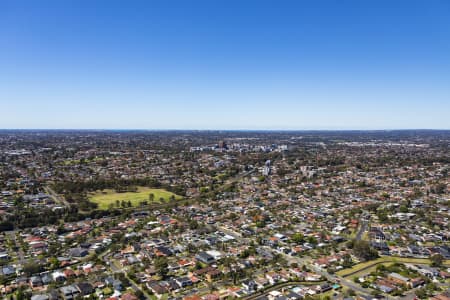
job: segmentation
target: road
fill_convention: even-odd
[[[110,257],[112,253],[108,250],[98,256],[100,257],[99,258],[103,260],[109,267],[112,273],[121,273],[125,275],[125,276],[129,281],[132,289],[137,292],[138,291],[142,292],[147,299],[150,299],[150,295],[143,289],[138,286],[133,280],[129,278],[127,272],[121,267],[117,266],[116,262],[114,260],[110,259]]]
[[[216,226],[218,230],[222,231],[224,233],[229,235],[233,237],[238,241],[244,244],[250,244],[250,239],[243,237],[242,236],[242,235],[230,229],[224,227],[224,226],[219,225],[217,226]]]
[[[290,263],[294,262],[302,266],[304,265],[318,274],[322,276],[331,282],[337,282],[341,285],[351,289],[365,296],[370,296],[372,291],[368,289],[363,288],[358,284],[339,276],[330,274],[325,270],[318,267],[312,264],[312,258],[308,257],[303,257],[291,256],[281,252],[276,252],[282,254],[285,259]],[[248,243],[248,239],[244,238],[239,234],[221,226],[217,226],[220,230],[234,237],[239,241],[244,243]],[[367,220],[363,220],[360,230],[359,234],[361,235],[366,229],[368,224]],[[272,248],[264,246],[264,248],[269,251],[274,252]],[[387,297],[387,299],[392,299],[392,297]]]
[[[13,241],[15,246],[16,247],[18,248],[17,257],[18,255],[19,263],[22,265],[24,265],[26,260],[25,259],[23,250],[21,246],[21,245],[18,244],[16,234],[18,234],[18,231],[17,230],[13,231],[9,231],[5,233],[8,234]]]
[[[290,263],[295,262],[299,264],[299,265],[303,265],[314,271],[316,273],[322,276],[332,283],[336,282],[343,286],[353,290],[358,293],[364,296],[371,296],[371,290],[363,288],[358,284],[339,276],[330,274],[325,270],[316,266],[311,263],[312,258],[308,257],[300,257],[292,256],[282,253],[281,253]],[[394,299],[388,296],[386,299]]]
[[[324,282],[325,281],[321,281],[319,282],[289,282],[279,283],[268,288],[263,291],[259,291],[243,298],[243,299],[248,300],[253,300],[258,299],[269,294],[272,291],[277,290],[288,287],[290,288],[296,286],[314,285],[323,284]]]
[[[356,240],[358,240],[358,241],[362,239],[362,236],[367,229],[368,228],[369,220],[368,220],[363,217],[360,220],[361,225],[356,235]]]
[[[59,203],[64,206],[69,207],[70,205],[65,199],[64,197],[57,194],[53,189],[48,186],[47,185],[44,189],[47,194],[50,195],[53,200],[57,203]]]
[[[227,181],[222,187],[224,190],[227,186],[228,187],[237,182],[241,179],[249,175],[250,175],[256,171],[257,171],[257,168],[254,168],[246,172],[238,174],[232,178],[228,179]]]
[[[295,257],[281,253],[290,263],[295,262],[300,265],[304,265],[331,282],[339,282],[339,284],[353,290],[361,295],[370,297],[371,293],[371,290],[363,288],[360,285],[339,276],[330,274],[325,270],[318,267],[312,264],[312,258],[306,257]],[[128,278],[126,271],[122,268],[117,266],[114,261],[110,259],[111,253],[107,252],[100,256],[109,266],[113,273],[123,273],[130,281],[131,286],[134,290],[143,292],[148,299],[149,295],[143,290],[133,281]],[[221,231],[232,236],[242,243],[248,244],[250,240],[241,236],[240,234],[224,227],[218,226]],[[360,219],[361,225],[356,236],[357,241],[361,239],[369,224],[369,220],[362,218]],[[46,188],[47,193],[53,197],[55,201],[68,206],[69,204],[64,198],[59,196],[49,187]],[[257,169],[253,169],[240,175],[238,175],[226,183],[227,186],[253,173]],[[273,252],[274,250],[268,247],[264,247]],[[386,299],[394,299],[393,297],[387,296]]]

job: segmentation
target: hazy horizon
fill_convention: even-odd
[[[188,129],[170,128],[149,129],[139,128],[67,128],[0,128],[0,131],[34,131],[38,132],[43,131],[90,131],[94,132],[101,131],[109,132],[120,131],[124,131],[161,132],[175,132],[179,131],[184,132],[246,132],[387,132],[410,131],[450,131],[450,129],[440,128],[396,128],[388,129],[384,128],[376,129],[262,129],[229,129],[225,128],[209,129],[198,129],[192,128]]]

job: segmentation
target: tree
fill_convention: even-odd
[[[385,265],[381,264],[379,264],[378,266],[377,264],[376,270],[377,272],[382,273],[387,271],[387,267]]]
[[[159,257],[155,259],[154,264],[155,268],[160,276],[164,278],[165,278],[168,272],[168,262],[166,257]]]
[[[399,212],[406,213],[408,212],[408,209],[405,205],[401,205],[403,206],[400,206],[399,210],[401,211]]]
[[[150,193],[149,196],[149,201],[152,202],[154,201],[155,197],[156,196],[152,193]]]
[[[135,296],[139,299],[146,299],[145,295],[144,294],[141,290],[138,290],[134,291]]]
[[[343,266],[346,268],[348,268],[352,266],[353,264],[351,257],[347,252],[342,258],[343,260]]]
[[[415,291],[415,295],[419,298],[422,299],[426,299],[428,297],[427,292],[425,288],[420,288]]]
[[[24,273],[29,277],[34,274],[39,273],[41,270],[42,269],[40,265],[34,262],[29,262],[25,264],[23,268]]]
[[[441,254],[437,254],[432,256],[431,255],[431,259],[430,257],[432,264],[430,264],[434,267],[441,267],[443,262],[444,258]]]
[[[202,264],[198,261],[197,260],[194,267],[197,271],[198,270],[203,268]]]
[[[27,292],[24,291],[23,288],[20,288],[17,292],[16,296],[16,300],[22,300],[29,299],[31,298],[31,294]]]
[[[305,239],[303,234],[301,233],[294,233],[291,238],[291,239],[294,243],[299,244],[303,242],[304,242]]]
[[[263,228],[267,225],[266,224],[265,220],[260,220],[256,222],[256,226],[259,228]]]
[[[198,222],[194,219],[193,219],[189,221],[189,227],[191,230],[196,229],[200,226],[199,225]]]
[[[123,273],[116,273],[115,276],[118,280],[120,280],[125,287],[129,287],[131,285],[129,280],[125,274]]]
[[[356,296],[356,292],[352,289],[348,289],[348,292],[347,290],[346,294],[351,297]]]
[[[316,238],[313,236],[309,236],[308,239],[308,243],[315,245],[318,243]]]
[[[436,193],[437,194],[444,194],[447,188],[446,184],[444,183],[440,183],[436,185],[431,188],[432,192]]]
[[[388,214],[385,210],[381,210],[377,212],[377,215],[380,221],[380,222],[384,222],[388,221],[389,217],[388,219]]]
[[[59,267],[60,265],[60,263],[56,257],[51,257],[50,259],[49,257],[49,262],[51,266],[52,269],[55,269]]]
[[[367,241],[359,240],[360,241],[354,240],[353,243],[353,250],[355,255],[361,259],[365,260],[366,261],[374,259],[378,257],[378,253],[375,249],[371,248],[369,243]]]
[[[0,232],[13,230],[14,228],[14,224],[12,222],[6,221],[5,222],[1,222],[0,225]]]

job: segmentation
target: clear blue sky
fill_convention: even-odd
[[[429,128],[450,129],[450,1],[444,0],[311,1],[235,1],[231,0],[181,1],[93,1],[38,1],[2,0],[0,6],[0,128],[100,128],[177,129],[368,129]]]

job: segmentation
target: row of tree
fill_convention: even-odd
[[[123,179],[97,179],[93,180],[76,182],[72,181],[66,181],[58,182],[53,185],[53,189],[60,194],[80,194],[97,190],[112,189],[119,191],[129,191],[137,186],[143,186],[151,188],[162,188],[182,196],[187,195],[184,186],[176,186],[163,184],[154,178],[147,177],[145,178]]]

